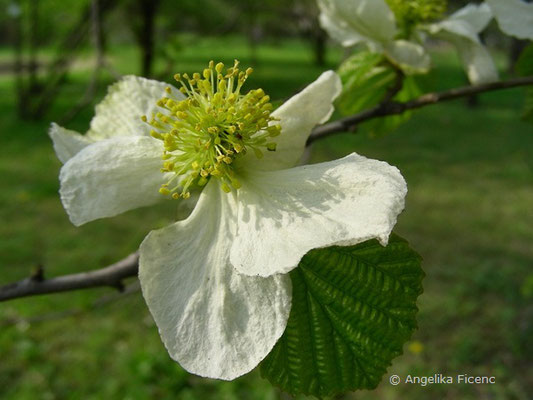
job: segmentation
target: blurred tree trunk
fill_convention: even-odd
[[[258,44],[263,34],[262,29],[258,22],[258,12],[256,3],[253,1],[248,1],[246,4],[246,19],[248,22],[246,28],[246,33],[248,41],[250,52],[250,64],[253,66],[257,66],[258,62],[257,50]]]
[[[309,4],[308,0],[303,2],[297,1],[295,2],[291,10],[291,18],[297,21],[298,30],[303,39],[308,42],[313,52],[313,56],[315,65],[322,67],[326,65],[326,56],[328,36],[326,32],[321,27],[318,20],[319,11],[314,1]]]
[[[13,34],[14,56],[14,65],[15,85],[17,104],[17,113],[19,116],[23,116],[25,104],[24,77],[22,34],[22,26],[21,15],[19,14],[13,16]]]
[[[95,55],[95,63],[91,77],[83,96],[61,119],[60,124],[65,125],[77,115],[84,108],[91,103],[97,91],[99,78],[102,68],[106,65],[105,56],[105,37],[102,25],[102,19],[103,17],[101,4],[102,0],[91,0],[91,29],[92,43],[94,47]]]
[[[29,34],[29,51],[28,74],[29,83],[28,84],[29,95],[31,96],[39,91],[38,84],[37,69],[38,71],[37,51],[39,44],[39,6],[40,0],[33,0],[29,2],[29,25],[30,29]]]
[[[161,1],[159,0],[136,0],[135,11],[139,18],[137,23],[133,23],[133,27],[137,41],[141,51],[141,76],[148,77],[152,76],[155,51],[155,21]]]
[[[43,72],[43,78],[39,80],[38,71],[37,49],[39,44],[38,20],[39,14],[37,7],[38,0],[31,0],[29,12],[30,30],[29,35],[29,45],[26,64],[24,59],[23,37],[20,20],[15,41],[15,56],[18,108],[20,118],[41,119],[53,102],[65,80],[71,64],[75,58],[77,50],[88,39],[92,20],[93,4],[89,3],[81,12],[78,19],[59,46],[54,60],[48,64]],[[116,5],[116,0],[98,0],[99,4],[99,13],[104,13]],[[103,44],[103,35],[99,44]],[[24,67],[27,63],[28,68]]]
[[[316,24],[314,31],[314,53],[315,63],[317,66],[324,67],[326,63],[327,38],[327,33]]]
[[[529,44],[529,40],[523,40],[515,38],[512,38],[511,46],[510,44],[509,49],[509,54],[508,52],[509,60],[508,69],[511,74],[515,73],[515,67],[520,55],[525,48]]]
[[[26,118],[32,115],[28,109],[29,100],[35,96],[39,91],[37,74],[38,64],[37,58],[39,17],[39,0],[29,1],[28,26],[29,26],[28,51],[27,62],[24,57],[24,41],[22,25],[22,14],[15,17],[14,24],[14,42],[15,55],[14,70],[15,74],[18,111],[19,116]]]

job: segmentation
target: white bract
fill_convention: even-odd
[[[522,39],[526,39],[533,40],[533,3],[527,3],[521,0],[485,0],[489,5],[500,28],[506,34]]]
[[[196,206],[188,218],[151,232],[140,245],[139,276],[143,293],[169,354],[187,370],[201,376],[230,380],[250,371],[268,354],[285,329],[291,305],[291,283],[288,274],[309,250],[332,245],[351,245],[376,237],[384,245],[405,203],[406,184],[398,170],[383,162],[367,159],[354,153],[336,161],[313,165],[295,167],[303,153],[306,141],[313,127],[326,121],[333,111],[332,102],[342,90],[338,76],[330,70],[273,112],[268,98],[261,89],[242,94],[240,88],[252,70],[239,71],[237,64],[223,72],[223,66],[212,64],[200,74],[175,76],[182,85],[180,90],[162,83],[137,77],[127,77],[112,87],[109,94],[97,108],[89,133],[84,136],[53,125],[50,131],[59,159],[65,162],[60,174],[62,202],[72,222],[77,225],[170,198],[187,198],[192,187],[203,188]]]
[[[426,72],[430,66],[430,59],[423,48],[414,36],[412,41],[397,37],[399,33],[394,13],[384,0],[318,0],[318,5],[320,9],[320,24],[328,32],[331,37],[346,47],[352,46],[359,43],[364,43],[373,52],[383,53],[392,63],[409,72]]]
[[[492,59],[479,40],[478,34],[490,22],[492,15],[488,5],[468,5],[444,20],[433,24],[417,23],[407,32],[398,28],[399,22],[388,3],[397,4],[396,8],[402,8],[402,2],[394,0],[317,0],[321,11],[320,21],[323,28],[336,40],[344,46],[351,46],[358,43],[365,43],[371,51],[383,53],[390,61],[406,72],[426,72],[430,66],[430,59],[423,45],[426,34],[435,36],[450,42],[456,46],[470,81],[475,84],[497,80],[498,75]],[[431,16],[431,1],[424,1],[428,8],[428,15]],[[442,2],[435,1],[435,8],[440,9]]]
[[[470,4],[457,11],[445,20],[425,27],[429,33],[436,37],[452,43],[456,48],[462,61],[470,82],[474,84],[479,84],[494,81],[498,79],[498,74],[492,58],[487,50],[482,44],[479,39],[479,34],[488,24],[492,18],[492,14],[488,5],[484,3],[480,5]]]

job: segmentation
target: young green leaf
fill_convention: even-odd
[[[395,72],[391,65],[384,61],[383,55],[365,51],[357,53],[346,60],[339,68],[338,73],[341,78],[343,85],[343,90],[337,102],[338,106],[343,114],[353,114],[376,105],[382,100],[390,86],[394,84],[395,76]]]
[[[417,298],[422,292],[422,281],[424,274],[420,266],[420,256],[408,246],[408,242],[395,235],[391,235],[388,246],[383,247],[374,239],[355,246],[341,247],[337,246],[313,250],[303,258],[298,268],[291,272],[293,287],[293,300],[291,312],[286,330],[277,344],[261,365],[262,375],[291,395],[304,394],[322,397],[359,389],[371,389],[377,386],[393,358],[402,353],[402,347],[416,328]]]
[[[388,116],[371,120],[362,126],[363,131],[369,133],[369,135],[374,137],[384,135],[394,131],[409,120],[414,112],[411,111],[407,111],[401,114]],[[422,92],[417,84],[414,76],[410,75],[404,77],[402,88],[393,98],[394,101],[402,102],[406,102],[415,98],[422,94]]]
[[[339,68],[338,72],[343,84],[343,90],[337,101],[337,105],[342,114],[349,115],[374,107],[384,100],[389,90],[396,84],[397,74],[391,64],[387,62],[382,54],[374,53],[367,51],[361,51],[347,59]],[[376,136],[390,133],[409,120],[411,116],[410,111],[399,115],[388,116],[370,121],[361,126],[362,131],[372,136]],[[403,79],[401,88],[391,100],[405,102],[417,97],[422,93],[415,81],[414,75],[406,75]]]

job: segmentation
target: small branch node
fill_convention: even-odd
[[[31,282],[43,282],[45,279],[44,271],[44,267],[43,266],[39,264],[32,271],[29,278]]]
[[[125,286],[123,282],[121,281],[116,281],[112,286],[116,288],[120,293],[124,292],[125,288]]]

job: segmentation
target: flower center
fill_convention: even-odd
[[[398,24],[404,38],[408,39],[415,25],[421,23],[427,22],[438,19],[446,12],[447,6],[447,0],[385,0],[395,15]]]
[[[281,133],[281,127],[271,115],[272,105],[262,89],[252,90],[245,94],[241,94],[241,88],[253,71],[250,67],[244,71],[238,70],[239,63],[236,59],[234,65],[224,70],[224,64],[211,61],[208,68],[204,69],[202,73],[194,73],[191,78],[188,74],[177,74],[173,77],[181,86],[180,91],[188,97],[183,100],[173,98],[171,87],[167,88],[168,97],[161,98],[157,103],[164,111],[153,115],[150,121],[143,115],[143,121],[148,122],[154,128],[151,132],[151,136],[164,142],[164,148],[162,173],[173,173],[168,182],[162,185],[159,192],[176,198],[188,198],[190,194],[189,189],[194,185],[203,186],[212,178],[218,179],[223,190],[228,193],[233,189],[238,189],[241,185],[236,176],[233,164],[236,159],[251,151],[260,159],[263,155],[263,150],[275,151],[276,143],[270,140]]]

